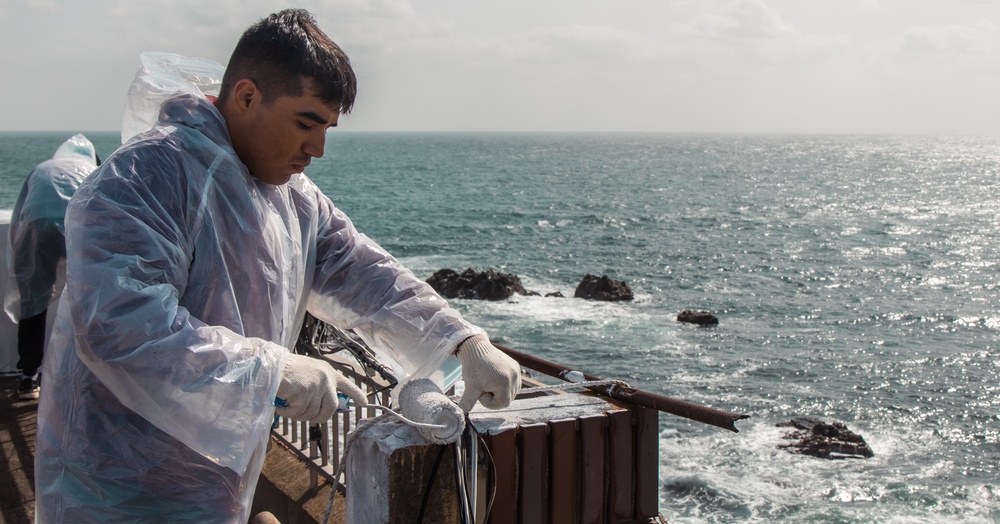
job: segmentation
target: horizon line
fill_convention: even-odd
[[[813,136],[824,135],[859,136],[953,136],[986,137],[1000,136],[1000,132],[914,132],[892,131],[694,131],[640,130],[376,130],[339,128],[328,132],[330,134],[564,134],[587,135],[605,134],[686,135],[754,135],[785,136],[790,135]],[[92,129],[88,130],[72,129],[33,130],[0,129],[0,134],[35,134],[80,133],[121,134],[119,130]]]

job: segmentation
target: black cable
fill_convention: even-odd
[[[496,475],[495,462],[485,440],[480,436],[480,446],[484,449],[489,461],[489,469],[492,475],[490,485],[490,496],[485,507],[485,513],[483,516],[483,521],[486,522],[491,512],[492,506],[495,500],[496,494]]]
[[[389,385],[383,387],[374,389],[373,390],[369,395],[370,396],[374,395],[378,395],[386,391],[390,390],[395,386]]]
[[[465,443],[466,437],[470,428],[466,425],[466,429],[460,440],[455,443],[455,472],[458,501],[457,500],[460,513],[460,524],[476,524],[471,521],[471,513],[469,497],[469,482],[466,474],[468,465],[466,462],[466,457],[467,451]]]
[[[467,455],[464,460],[470,461],[463,464],[464,468],[469,469],[469,477],[464,484],[466,505],[469,510],[467,515],[471,517],[475,513],[477,500],[477,493],[470,491],[473,484],[478,484],[478,471],[470,469],[472,459],[478,464],[478,452],[476,457],[469,458],[472,452],[473,442],[479,444],[479,436],[475,429],[471,419],[470,415],[467,411],[464,415],[466,426],[461,438],[463,454]],[[476,482],[471,481],[476,478]],[[469,524],[476,524],[474,522]]]
[[[426,508],[429,501],[431,491],[434,481],[436,478],[437,472],[446,450],[450,446],[441,446],[441,448],[437,458],[434,464],[425,489],[424,497],[418,517],[417,524],[422,524]]]

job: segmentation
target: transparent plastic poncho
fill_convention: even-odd
[[[7,241],[7,277],[4,310],[14,322],[40,314],[60,294],[65,258],[64,217],[69,201],[82,182],[96,167],[96,150],[91,141],[81,134],[76,134],[61,144],[52,157],[36,166],[27,176],[12,211]]]
[[[435,292],[364,235],[302,174],[281,187],[258,183],[234,154],[224,120],[198,85],[190,84],[171,95],[160,75],[177,75],[185,60],[170,54],[167,68],[158,68],[155,56],[146,55],[129,97],[165,98],[160,105],[146,100],[128,107],[158,107],[157,125],[121,146],[79,189],[67,212],[67,280],[43,372],[47,384],[40,406],[36,465],[38,513],[42,520],[84,522],[139,520],[169,511],[181,522],[246,522],[273,415],[273,403],[286,354],[296,339],[306,311],[331,324],[356,331],[405,378],[434,375],[460,341],[483,331],[469,324]],[[197,61],[198,78],[205,79],[204,61]],[[143,116],[132,116],[125,123],[143,121]],[[222,78],[220,66],[212,78]]]

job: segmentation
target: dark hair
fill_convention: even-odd
[[[301,96],[304,89],[303,82],[306,77],[314,81],[320,98],[326,103],[339,105],[340,113],[345,114],[351,111],[357,93],[356,78],[347,56],[330,38],[319,29],[312,14],[303,9],[286,9],[260,20],[245,31],[233,51],[222,80],[219,100],[224,102],[235,83],[244,78],[252,80],[262,92],[264,102],[269,103],[280,96]]]

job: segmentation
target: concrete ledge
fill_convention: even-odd
[[[352,524],[417,522],[423,512],[423,523],[450,524],[461,522],[455,468],[454,447],[430,444],[413,428],[385,415],[377,418],[381,422],[370,425],[358,434],[347,459],[347,487],[349,495],[347,518]]]

